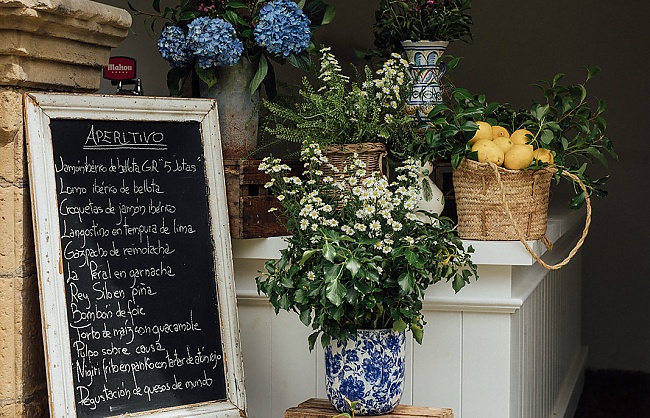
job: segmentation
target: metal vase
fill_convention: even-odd
[[[217,69],[218,82],[209,89],[205,83],[200,82],[200,96],[206,98],[213,98],[217,100],[217,107],[219,119],[223,159],[242,159],[253,153],[257,147],[259,119],[259,88],[251,95],[249,86],[257,68],[248,58],[242,57],[237,65],[220,67]]]

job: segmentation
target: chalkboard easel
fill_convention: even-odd
[[[43,93],[25,94],[25,113],[30,183],[51,416],[87,418],[121,416],[184,417],[245,417],[246,406],[224,176],[216,104],[214,100]]]

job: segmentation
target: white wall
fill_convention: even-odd
[[[583,66],[599,65],[603,71],[591,83],[590,91],[607,102],[608,134],[615,143],[621,160],[611,166],[610,196],[595,202],[593,222],[584,252],[583,315],[583,340],[590,349],[588,366],[596,368],[613,368],[650,371],[650,328],[647,324],[650,312],[647,300],[650,295],[650,256],[646,241],[650,231],[647,213],[649,183],[647,171],[648,137],[646,133],[650,108],[648,97],[650,86],[647,77],[649,37],[645,34],[646,18],[650,13],[650,3],[637,1],[615,2],[586,0],[537,2],[509,0],[473,1],[474,35],[473,45],[458,43],[452,45],[448,53],[465,57],[456,72],[455,82],[477,93],[486,93],[489,99],[524,106],[538,93],[529,85],[542,79],[549,80],[556,72],[565,72],[570,82],[582,81]],[[372,41],[370,29],[376,2],[369,0],[332,0],[339,14],[331,26],[321,29],[317,41],[331,45],[342,60],[353,60],[353,49],[369,47]],[[135,33],[114,51],[114,55],[128,55],[138,59],[138,75],[143,81],[146,94],[166,96],[165,75],[168,67],[155,50],[155,38],[147,35],[147,25],[137,18],[132,29]],[[105,0],[104,3],[126,8],[126,0]],[[109,83],[103,83],[101,93],[113,92]],[[149,1],[141,0],[137,4],[148,6]]]

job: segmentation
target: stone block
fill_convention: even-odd
[[[14,195],[16,187],[12,185],[0,185],[0,237],[3,237],[0,240],[0,277],[13,277],[20,262],[16,260],[15,249],[15,201]]]
[[[41,322],[38,280],[36,274],[27,277],[15,279],[14,291],[16,292],[15,298],[15,323],[16,329],[21,331],[16,341],[16,349],[20,357],[16,370],[20,377],[21,386],[19,386],[20,391],[28,396],[46,389],[46,374]]]
[[[0,88],[0,185],[5,182],[12,183],[16,181],[22,181],[25,177],[24,170],[25,166],[23,132],[22,97],[22,91],[17,89]]]
[[[130,14],[125,10],[90,1],[80,0],[52,0],[47,2],[27,0],[13,2],[0,2],[0,36],[3,40],[0,50],[0,85],[69,91],[94,91],[99,88],[102,66],[107,64],[111,48],[117,46],[128,34],[128,30],[132,22]]]
[[[0,277],[0,377],[0,400],[15,399],[17,390],[16,379],[16,362],[19,357],[16,348],[16,342],[17,334],[15,313],[15,299],[14,278]]]
[[[46,391],[46,379],[44,353],[41,330],[40,309],[37,276],[33,275],[25,278],[0,278],[0,377],[0,400],[24,398],[29,398],[33,394]]]
[[[12,403],[8,404],[0,405],[0,418],[17,418],[23,416],[22,411],[22,405],[17,403]]]

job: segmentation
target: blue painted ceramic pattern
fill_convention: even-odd
[[[405,367],[405,332],[400,333],[390,330],[359,330],[356,336],[352,336],[346,341],[333,340],[325,349],[326,387],[328,397],[333,406],[340,412],[350,412],[346,398],[352,401],[358,401],[355,411],[355,415],[378,415],[391,412],[399,403],[403,392]]]

